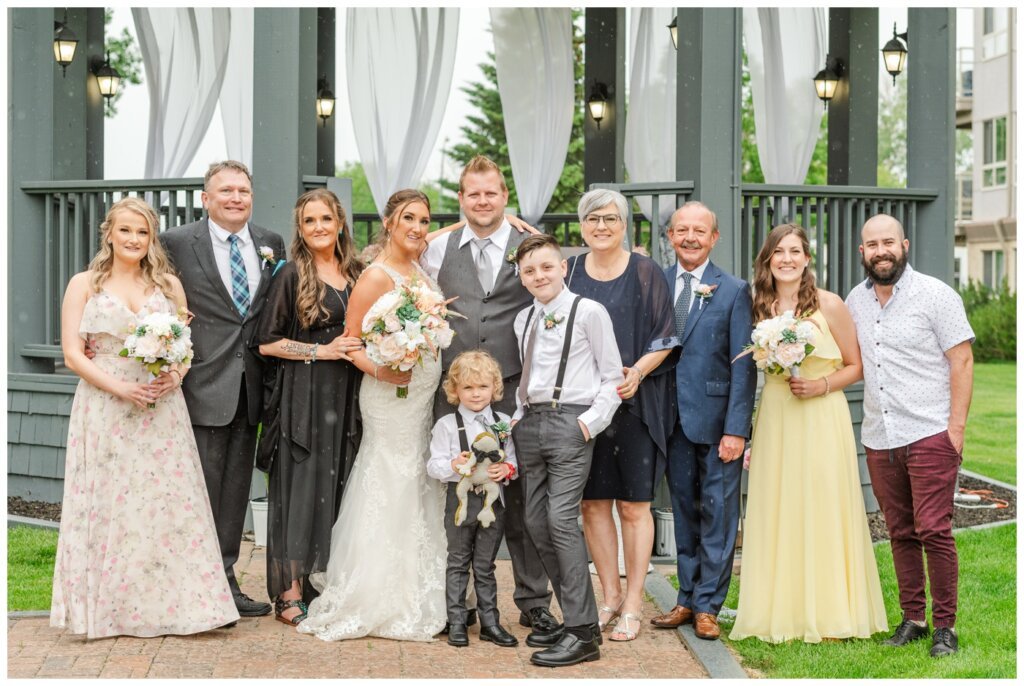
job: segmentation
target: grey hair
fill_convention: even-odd
[[[670,220],[667,228],[670,229],[675,223],[676,214],[682,210],[689,207],[699,207],[705,210],[711,217],[711,229],[713,233],[718,233],[718,225],[717,216],[714,211],[709,208],[706,204],[698,200],[689,200],[674,211],[670,218]]]
[[[587,215],[608,205],[614,203],[620,218],[624,223],[627,219],[629,212],[628,200],[619,192],[609,189],[595,189],[585,193],[580,199],[578,206],[578,216],[581,223]]]

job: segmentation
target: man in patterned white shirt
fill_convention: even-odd
[[[934,634],[930,653],[933,658],[958,651],[958,639],[954,628],[957,605],[958,560],[951,527],[954,491],[964,443],[964,433],[972,392],[974,334],[968,322],[961,297],[945,283],[915,271],[907,264],[908,241],[899,220],[881,213],[867,220],[862,230],[861,255],[868,279],[853,289],[846,301],[856,325],[864,366],[864,415],[861,433],[874,492],[882,508],[889,532],[904,619],[886,645],[902,646],[927,636],[924,555],[932,594]]]

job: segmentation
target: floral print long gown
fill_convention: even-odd
[[[179,388],[157,401],[153,409],[144,409],[82,381],[78,384],[71,411],[65,463],[64,497],[54,576],[50,624],[92,638],[125,635],[147,637],[170,634],[193,634],[228,624],[239,618],[226,580],[207,491],[185,401]],[[138,360],[118,357],[128,331],[149,311],[175,312],[174,303],[156,289],[137,315],[114,295],[102,290],[86,301],[79,333],[96,353],[94,362],[105,371],[123,380],[146,383],[151,377]]]

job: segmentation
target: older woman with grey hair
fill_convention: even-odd
[[[616,191],[600,189],[583,194],[578,209],[583,238],[591,251],[569,259],[566,284],[575,293],[602,303],[609,313],[624,366],[624,383],[617,389],[623,401],[608,428],[596,437],[591,471],[583,496],[584,533],[605,594],[598,617],[602,631],[618,618],[610,638],[616,641],[633,641],[640,630],[644,580],[653,546],[654,525],[650,507],[656,484],[665,470],[668,437],[674,424],[674,369],[679,343],[674,332],[674,317],[669,289],[658,263],[626,248],[624,240],[629,207],[627,199]],[[621,523],[627,586],[623,593],[618,568],[618,540],[611,510],[615,501]]]

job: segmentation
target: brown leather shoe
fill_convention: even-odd
[[[715,640],[719,638],[720,632],[717,616],[709,613],[696,613],[694,620],[694,632],[698,638],[709,640]]]
[[[688,608],[678,605],[668,613],[654,617],[650,620],[652,625],[659,628],[675,628],[684,624],[689,623],[693,620],[693,612]]]

